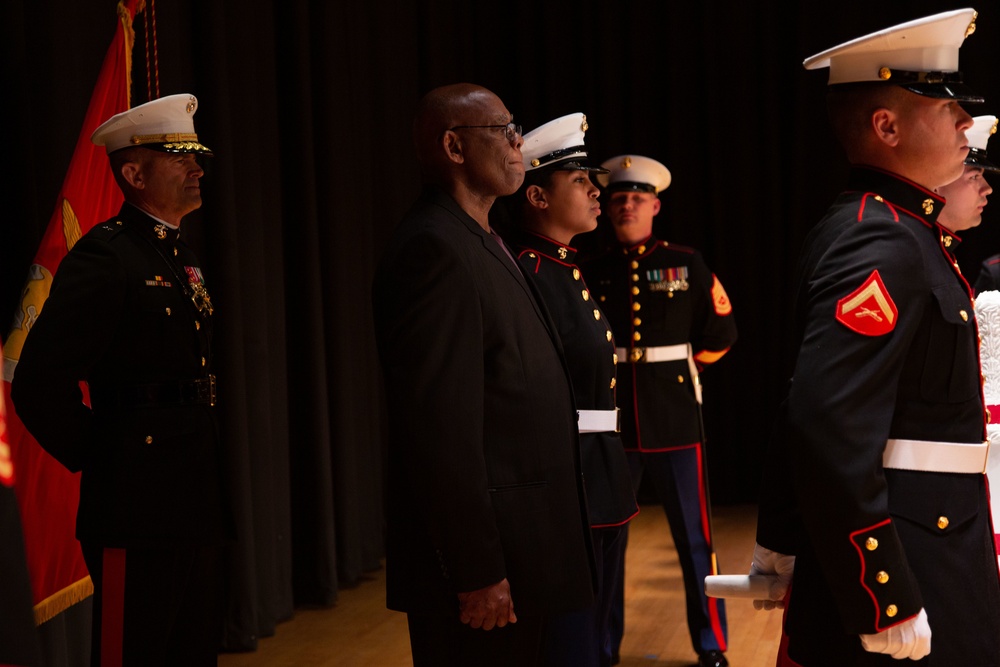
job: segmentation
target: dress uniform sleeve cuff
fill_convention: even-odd
[[[897,534],[890,518],[872,526],[858,530],[850,534],[850,540],[859,558],[860,572],[858,584],[867,603],[867,609],[850,610],[845,618],[857,619],[858,625],[849,629],[860,634],[868,634],[882,631],[917,614],[923,605],[919,590],[908,565]]]

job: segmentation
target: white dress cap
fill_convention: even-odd
[[[959,68],[959,49],[967,36],[974,32],[977,13],[974,9],[966,8],[941,13],[907,22],[846,42],[805,59],[803,65],[810,70],[829,67],[829,85],[868,82],[881,82],[900,85],[920,94],[982,102],[982,97],[974,96],[962,86]]]
[[[983,168],[984,170],[996,172],[1000,169],[987,158],[987,143],[991,136],[997,132],[998,117],[991,115],[973,117],[973,126],[965,132],[969,148],[969,153],[965,161],[966,165]]]
[[[196,97],[189,94],[177,94],[156,99],[115,115],[97,128],[91,136],[92,143],[105,146],[108,154],[126,147],[139,146],[167,152],[211,154],[211,150],[198,142],[193,120],[198,104]]]
[[[547,167],[568,170],[604,171],[586,165],[587,154],[584,144],[584,135],[589,126],[584,113],[572,113],[548,122],[523,135],[523,143],[521,150],[526,171]]]
[[[597,180],[606,191],[611,192],[629,190],[658,193],[666,189],[671,184],[671,173],[662,163],[647,157],[635,155],[621,155],[602,162],[602,167],[608,169],[609,173],[605,175],[598,175]]]

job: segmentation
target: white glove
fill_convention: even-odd
[[[750,575],[778,575],[771,585],[767,599],[753,599],[753,605],[756,610],[771,610],[777,608],[784,608],[784,598],[791,583],[794,566],[795,556],[782,554],[755,544],[752,563],[750,570]]]
[[[887,654],[896,659],[906,659],[919,660],[931,653],[931,630],[925,610],[922,607],[917,615],[899,624],[875,634],[864,634],[860,635],[862,646],[868,652]]]

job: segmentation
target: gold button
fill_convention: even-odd
[[[898,609],[896,605],[890,604],[886,609],[886,615],[891,618],[897,615]]]
[[[634,259],[631,263],[631,268],[633,269],[637,269],[639,265],[640,264],[636,261]]]
[[[146,436],[145,440],[146,444],[150,444],[154,441],[153,440],[152,436]]]
[[[121,226],[123,223],[120,220],[116,221],[116,223],[118,226]]]
[[[879,571],[876,575],[876,581],[880,584],[886,584],[889,580],[889,576],[887,572],[883,571]]]
[[[637,317],[638,318],[634,318],[633,321],[634,326],[638,326],[637,327],[641,325],[642,321],[641,319]]]
[[[873,198],[878,202],[883,202],[884,200],[882,196],[878,195],[877,195]]]
[[[613,364],[617,365],[619,360],[617,353],[614,353],[613,356]]]
[[[200,330],[200,322],[196,320],[195,322],[195,326],[196,330]]]
[[[632,274],[631,278],[633,282],[638,282],[639,280],[639,276],[636,274]]]
[[[599,310],[598,309],[594,309],[593,314],[595,318],[595,320],[600,320],[601,315]]]
[[[964,320],[962,321],[968,321],[968,315],[967,311],[963,310],[960,310],[959,313],[960,317]]]
[[[873,537],[868,537],[865,543],[866,550],[873,551],[878,548],[878,543],[877,539]]]
[[[634,332],[633,335],[633,340],[637,341],[641,340],[641,336],[640,332]]]
[[[640,247],[639,245],[638,251],[640,254],[645,253],[646,249],[646,246],[642,245]]]
[[[172,312],[170,308],[168,306],[165,310],[167,316],[170,316]]]
[[[950,523],[948,518],[945,516],[940,516],[937,521],[937,527],[942,530],[946,529]]]
[[[678,383],[683,383],[684,381],[684,376],[680,375],[678,375],[677,378]]]
[[[891,78],[892,72],[890,68],[884,66],[879,69],[878,75],[881,80],[887,80]],[[875,199],[881,200],[880,196]]]
[[[615,388],[616,384],[616,379],[614,378],[612,378],[610,382],[610,388],[613,389]]]
[[[603,295],[602,294],[599,298],[599,299],[602,303],[606,301],[606,297]]]
[[[535,254],[533,253],[528,253],[528,257],[531,258],[535,258]]]
[[[574,280],[579,280],[581,276],[579,269],[574,268],[573,271],[573,276]]]
[[[631,291],[633,295],[638,295],[640,292],[639,288],[637,286],[633,286]]]
[[[204,367],[206,364],[206,359],[203,357],[201,357],[201,365]]]
[[[590,296],[588,290],[582,290],[581,294],[584,301],[585,301],[589,300]]]
[[[610,341],[612,340],[612,333],[609,329],[606,333],[607,340]]]
[[[671,291],[667,293],[669,299],[670,298],[674,298],[674,293],[675,292]]]
[[[635,311],[639,311],[641,308],[641,304],[637,302],[633,302],[632,305],[632,310]]]
[[[174,256],[176,256],[178,255],[178,251],[177,248],[174,248],[173,251]]]

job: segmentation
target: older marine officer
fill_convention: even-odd
[[[178,238],[183,217],[201,206],[201,159],[212,152],[197,139],[193,118],[199,104],[193,95],[181,94],[156,99],[110,118],[93,133],[93,142],[105,146],[116,181],[126,200],[117,216],[96,226],[74,245],[58,267],[48,299],[25,342],[12,384],[12,397],[20,417],[39,444],[70,470],[82,471],[77,533],[95,588],[92,664],[157,665],[216,665],[221,623],[221,540],[233,531],[224,501],[211,342],[213,307],[197,256]],[[89,386],[89,407],[82,399],[80,382]]]

